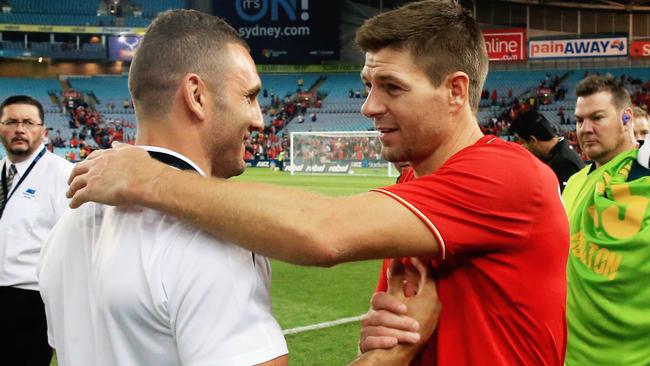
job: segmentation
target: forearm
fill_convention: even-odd
[[[257,253],[297,264],[322,265],[335,264],[337,255],[333,235],[328,238],[321,235],[315,229],[327,230],[328,220],[325,208],[331,205],[332,198],[298,190],[291,190],[284,187],[258,184],[247,182],[237,182],[214,178],[207,178],[166,168],[157,178],[133,191],[131,195],[135,202],[170,214],[221,239],[233,242]],[[313,209],[322,206],[322,211]]]
[[[349,366],[395,366],[408,365],[416,354],[417,348],[411,345],[399,345],[387,350],[379,349],[370,351],[362,354],[349,364]]]
[[[259,254],[297,264],[328,266],[347,261],[402,256],[436,255],[438,247],[429,230],[416,216],[392,199],[378,193],[367,193],[349,197],[335,198],[286,187],[205,177],[164,167],[155,177],[127,191],[127,201],[153,208],[174,216],[219,238],[239,245]]]
[[[97,152],[73,168],[67,194],[71,199],[70,207],[75,208],[90,201],[111,205],[139,205],[159,210],[182,220],[219,238],[233,243],[260,254],[296,264],[328,266],[347,261],[404,256],[437,256],[440,248],[429,228],[406,207],[384,194],[371,192],[340,198],[330,197],[285,187],[202,177],[198,174],[179,171],[150,158],[144,149],[120,145],[111,150]]]

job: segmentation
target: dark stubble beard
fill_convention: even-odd
[[[6,151],[10,154],[14,156],[22,157],[29,156],[31,153],[31,147],[28,141],[24,140],[21,141],[23,141],[28,144],[28,145],[27,149],[23,150],[24,149],[19,149],[9,148],[10,143],[7,142],[5,138],[2,138],[2,143]]]
[[[32,151],[30,151],[30,149],[25,150],[11,149],[7,149],[7,151],[11,154],[15,156],[25,157],[31,155]]]

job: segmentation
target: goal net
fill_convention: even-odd
[[[389,163],[380,157],[381,145],[378,131],[329,131],[327,132],[291,132],[290,137],[290,162],[286,168],[293,174],[351,175],[374,176],[397,176],[397,170]]]

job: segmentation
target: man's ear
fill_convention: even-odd
[[[446,82],[449,92],[449,99],[450,105],[454,106],[454,111],[460,110],[464,105],[468,103],[469,95],[469,77],[466,73],[459,71],[454,72],[447,76]]]
[[[185,76],[182,81],[181,90],[185,104],[189,112],[195,115],[198,119],[202,120],[206,118],[207,113],[206,109],[207,93],[207,88],[205,83],[198,74],[190,73]]]
[[[539,140],[534,136],[532,135],[530,135],[528,142],[530,144],[537,144]]]

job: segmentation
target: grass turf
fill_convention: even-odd
[[[281,326],[285,329],[364,314],[368,308],[368,301],[374,289],[381,265],[379,261],[370,261],[344,264],[330,268],[313,268],[297,266],[272,260],[273,272],[272,299],[273,303],[273,311]],[[290,365],[299,366],[306,365],[320,366],[343,365],[354,358],[357,352],[359,323],[351,323],[287,336]],[[366,192],[370,189],[391,184],[396,178],[358,175],[336,176],[290,175],[265,169],[249,169],[246,173],[237,179],[289,186],[329,195],[338,196]]]
[[[365,313],[381,267],[380,261],[369,261],[344,264],[329,268],[313,268],[297,266],[272,260],[273,277],[272,292],[273,312],[283,329],[286,329],[354,316]],[[356,356],[359,330],[359,323],[348,324],[286,336],[289,349],[289,358],[291,366],[321,366],[344,365]],[[390,177],[347,175],[341,176],[292,175],[263,168],[249,168],[243,175],[232,179],[274,184],[298,188],[333,196],[340,196],[366,192],[370,189],[391,184],[396,180]],[[51,365],[57,366],[54,358]]]

